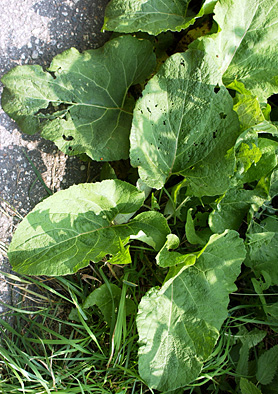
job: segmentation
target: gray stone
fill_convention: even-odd
[[[32,53],[31,57],[33,58],[31,59],[37,59],[39,56],[39,52],[36,50],[35,49]]]

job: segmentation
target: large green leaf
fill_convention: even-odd
[[[40,66],[24,66],[16,67],[3,77],[2,81],[5,87],[2,98],[2,105],[4,109],[18,124],[22,131],[31,134],[41,131],[41,136],[55,142],[59,149],[70,155],[85,153],[95,160],[116,160],[128,157],[129,143],[129,135],[132,117],[133,104],[132,100],[127,99],[127,92],[130,86],[144,81],[150,74],[155,66],[155,57],[151,43],[147,40],[139,40],[130,36],[123,36],[112,40],[99,49],[86,51],[80,54],[76,49],[72,48],[55,57],[52,62],[48,72],[44,72]]]
[[[88,264],[91,260],[97,262],[109,254],[114,255],[121,251],[122,243],[126,243],[131,235],[145,242],[158,250],[162,247],[166,240],[166,236],[170,232],[165,218],[159,212],[143,212],[128,223],[115,225],[114,220],[119,213],[125,214],[132,213],[139,209],[144,201],[144,193],[138,191],[136,187],[118,180],[107,180],[99,183],[78,185],[57,193],[48,198],[36,206],[33,211],[29,213],[19,225],[14,235],[9,248],[8,256],[13,267],[17,272],[34,275],[63,275],[75,272]]]
[[[234,156],[228,154],[228,150],[233,146],[238,135],[239,127],[237,116],[233,110],[233,104],[232,99],[225,87],[215,89],[217,84],[221,82],[221,76],[213,58],[198,50],[189,50],[182,54],[176,54],[169,58],[160,69],[157,75],[150,80],[143,93],[143,97],[137,102],[134,113],[131,135],[131,149],[130,153],[132,166],[138,167],[141,179],[148,185],[158,189],[162,187],[171,174],[180,174],[186,177],[197,195],[212,195],[219,194],[227,189],[229,176],[234,172]]]
[[[228,231],[220,235],[213,235],[194,265],[190,267],[186,266],[164,284],[160,290],[153,288],[143,297],[139,306],[137,321],[139,336],[139,371],[142,377],[150,387],[163,391],[173,390],[189,383],[197,378],[204,362],[211,353],[219,335],[219,330],[227,315],[227,307],[229,300],[229,293],[236,289],[234,282],[240,272],[240,267],[245,255],[245,250],[243,242],[235,231]]]
[[[210,38],[206,37],[198,42],[192,44],[196,47],[202,47],[216,58],[219,63],[219,67],[223,76],[223,80],[225,84],[229,84],[235,80],[243,82],[247,89],[259,97],[259,101],[265,101],[267,97],[278,92],[278,60],[277,56],[278,34],[277,22],[278,22],[278,0],[219,0],[216,5],[214,11],[214,18],[220,27],[218,35]]]
[[[103,30],[110,30],[118,32],[130,33],[140,31],[146,32],[153,35],[157,35],[163,31],[171,30],[174,31],[179,31],[194,23],[195,19],[204,15],[212,12],[215,4],[218,0],[206,0],[198,14],[195,14],[191,11],[187,12],[190,0],[169,0],[165,1],[161,0],[111,0],[106,9]]]
[[[200,232],[199,235],[196,231],[194,221],[192,217],[192,214],[193,208],[190,208],[187,212],[186,224],[185,225],[185,230],[187,241],[192,244],[200,245],[204,246],[207,242],[205,239],[206,235],[206,233],[202,235]]]

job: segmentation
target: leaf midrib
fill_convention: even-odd
[[[129,223],[125,223],[125,224],[114,225],[112,226],[111,224],[107,226],[100,227],[86,232],[79,233],[75,236],[74,237],[70,237],[59,242],[55,242],[54,244],[44,248],[45,252],[46,253],[47,253],[52,249],[56,247],[61,246],[63,243],[68,242],[75,240],[75,241],[80,237],[85,235],[89,235],[99,231],[101,231],[109,228],[113,230],[122,227],[129,227]],[[53,229],[48,231],[43,231],[42,233],[38,234],[37,234],[28,240],[24,242],[24,243],[17,246],[17,250],[21,246],[25,244],[30,240],[35,240],[33,239],[39,237],[42,235],[49,234],[47,233],[52,232],[56,230],[56,228]],[[42,250],[37,253],[36,254],[32,253],[32,260],[44,250]],[[22,262],[21,265],[25,265],[23,264],[31,258],[28,258]],[[65,229],[67,230],[74,231],[76,231],[72,229]],[[86,256],[88,253],[87,251]],[[92,250],[91,248],[90,251]]]

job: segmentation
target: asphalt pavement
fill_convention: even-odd
[[[17,65],[36,64],[47,67],[54,56],[71,47],[75,47],[80,51],[97,48],[104,44],[109,39],[109,34],[101,32],[104,14],[104,9],[109,0],[0,0],[0,78],[7,72]],[[46,195],[45,189],[34,171],[34,167],[38,170],[47,187],[54,191],[66,188],[73,184],[93,179],[99,171],[99,165],[95,163],[89,165],[73,157],[69,157],[58,151],[57,147],[52,142],[41,139],[38,135],[30,136],[21,133],[14,122],[0,109],[0,271],[10,272],[11,268],[6,257],[5,252],[17,223]],[[10,287],[4,277],[0,273],[0,301],[13,305],[16,301],[14,287]],[[5,306],[0,306],[0,314],[5,312]],[[4,87],[0,83],[0,96]]]

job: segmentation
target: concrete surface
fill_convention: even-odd
[[[81,51],[101,46],[109,38],[109,34],[100,32],[103,21],[104,10],[108,0],[0,0],[0,78],[14,66],[26,64],[39,64],[47,67],[55,55],[73,46]],[[31,165],[24,154],[26,152],[35,166],[39,170],[46,185],[54,191],[66,188],[71,185],[93,179],[99,171],[99,167],[97,163],[89,165],[73,157],[69,157],[58,151],[54,144],[35,136],[22,135],[16,125],[0,108],[0,271],[10,272],[10,266],[5,256],[5,251],[15,227],[19,220],[27,214],[46,194],[45,190],[37,178]],[[9,287],[3,275],[0,275],[0,302],[13,304],[13,292]],[[4,307],[0,305],[0,312],[6,311]],[[0,83],[0,96],[2,91],[2,87]]]

